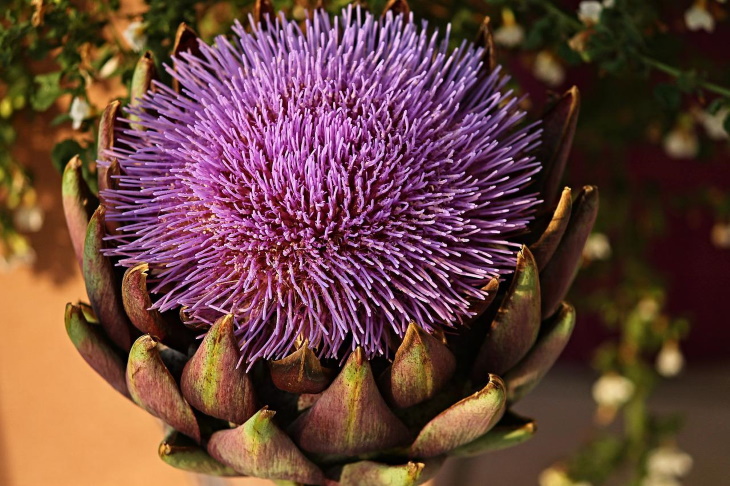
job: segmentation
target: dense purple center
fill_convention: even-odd
[[[150,265],[154,307],[164,311],[186,305],[193,320],[207,324],[224,314],[233,313],[245,362],[282,356],[290,350],[297,339],[305,340],[323,356],[334,357],[359,345],[370,355],[385,354],[393,335],[402,335],[411,320],[430,331],[453,326],[469,317],[469,300],[485,297],[480,288],[492,278],[512,271],[517,245],[511,242],[528,224],[536,198],[523,190],[540,166],[529,153],[540,142],[537,128],[514,129],[524,114],[516,108],[516,100],[503,91],[504,77],[483,74],[480,51],[466,44],[452,51],[423,27],[389,14],[382,20],[353,7],[332,20],[323,13],[316,13],[302,32],[296,23],[279,20],[265,31],[255,28],[250,34],[237,24],[233,42],[219,36],[214,46],[201,45],[202,59],[185,54],[176,60],[173,75],[183,88],[180,95],[159,84],[141,102],[141,130],[128,130],[119,138],[131,149],[115,151],[123,172],[118,189],[105,192],[110,218],[123,223],[122,236],[112,237],[117,248],[109,251],[128,267],[144,261]]]

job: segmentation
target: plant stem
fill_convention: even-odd
[[[624,433],[628,440],[628,456],[629,462],[633,470],[633,480],[632,485],[639,484],[644,475],[642,456],[647,445],[646,440],[648,412],[646,408],[646,402],[648,398],[646,393],[640,392],[630,400],[624,409]]]
[[[643,55],[639,57],[646,65],[677,78],[685,73],[679,69],[647,56]],[[697,85],[701,88],[719,95],[730,98],[730,89],[708,81],[698,80]]]

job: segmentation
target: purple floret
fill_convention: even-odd
[[[302,30],[296,23],[278,19],[265,30],[253,25],[250,33],[237,23],[233,40],[219,36],[212,47],[201,43],[201,57],[183,53],[170,72],[183,88],[180,94],[158,83],[140,102],[138,127],[119,134],[122,147],[114,151],[122,170],[118,188],[104,192],[109,219],[123,223],[108,252],[128,268],[144,261],[150,265],[154,308],[165,311],[185,306],[192,321],[208,325],[223,314],[234,314],[244,362],[282,357],[303,339],[323,357],[336,357],[360,345],[368,356],[387,354],[395,335],[402,336],[411,320],[430,331],[455,327],[470,317],[469,300],[485,298],[481,288],[491,279],[512,272],[519,247],[514,241],[530,221],[537,198],[524,190],[540,166],[531,153],[539,143],[540,130],[534,126],[515,128],[525,114],[504,86],[507,79],[496,72],[485,76],[481,60],[482,51],[465,42],[455,51],[426,28],[388,13],[382,20],[358,8],[349,8],[333,19],[318,10]]]

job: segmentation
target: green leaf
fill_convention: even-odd
[[[674,85],[663,83],[659,83],[654,90],[654,95],[661,105],[665,108],[671,111],[677,111],[680,107],[682,95],[678,87]]]
[[[546,36],[554,27],[554,23],[552,19],[548,17],[544,17],[533,24],[531,28],[527,30],[527,34],[523,46],[525,50],[534,50],[545,44]]]
[[[61,124],[72,120],[69,114],[67,113],[62,113],[53,118],[53,119],[50,123],[51,126],[57,126]]]
[[[597,484],[603,483],[619,465],[626,454],[628,443],[627,439],[605,435],[582,446],[581,450],[571,459],[568,465],[568,472],[571,478],[590,481],[590,483]]]
[[[37,85],[37,89],[33,93],[31,97],[31,105],[35,111],[44,111],[50,108],[50,107],[63,92],[60,86],[60,81],[62,73],[59,71],[35,76],[34,80]]]
[[[691,71],[681,73],[677,78],[677,85],[680,90],[687,93],[694,91],[697,86],[697,74]]]
[[[714,115],[720,110],[723,106],[730,105],[730,99],[716,98],[709,104],[706,110],[709,114]]]
[[[17,134],[10,123],[0,123],[0,145],[5,145],[9,146],[15,141]]]
[[[575,66],[580,64],[584,61],[580,54],[575,51],[566,43],[563,43],[558,46],[557,50],[557,54],[571,66]]]
[[[66,139],[55,145],[51,153],[51,158],[53,166],[61,173],[64,169],[70,159],[74,156],[81,153],[84,149],[79,143],[72,139]]]

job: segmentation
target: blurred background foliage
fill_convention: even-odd
[[[602,211],[584,252],[584,270],[573,294],[580,307],[605,325],[591,358],[598,375],[593,391],[596,406],[596,428],[589,443],[578,445],[538,478],[542,486],[602,484],[616,478],[623,484],[650,486],[679,484],[693,461],[673,440],[681,422],[680,416],[657,416],[650,411],[647,400],[661,379],[679,375],[685,362],[680,343],[690,330],[690,319],[667,311],[667,271],[651,259],[652,245],[667,232],[667,214],[709,212],[713,221],[707,238],[718,250],[730,249],[730,197],[727,193],[730,149],[730,70],[725,46],[729,45],[728,24],[729,7],[724,0],[613,0],[593,1],[547,0],[411,0],[413,13],[442,29],[451,22],[452,43],[474,38],[487,15],[499,50],[499,60],[514,77],[513,89],[530,96],[523,101],[525,108],[538,112],[555,94],[576,83],[583,87],[583,104],[576,141],[577,164],[572,164],[569,179],[600,185]],[[138,56],[149,49],[160,67],[167,62],[177,26],[184,21],[208,42],[252,11],[252,0],[204,1],[191,0],[99,1],[41,0],[5,0],[0,17],[0,271],[10,271],[18,265],[32,265],[34,252],[27,236],[41,228],[45,218],[33,182],[33,175],[12,156],[18,143],[14,123],[33,120],[34,113],[52,113],[52,122],[41,128],[51,135],[66,134],[49,155],[48,170],[60,171],[71,157],[80,152],[87,181],[95,188],[96,125],[103,106],[93,104],[91,92],[128,86]],[[717,167],[726,177],[704,176],[690,193],[672,195],[660,184],[636,182],[637,160],[643,158],[641,146],[665,153],[659,159],[686,159],[686,174]],[[273,3],[291,17],[303,20],[316,1],[280,0]],[[326,8],[338,12],[348,1],[327,1]],[[381,11],[385,0],[366,1],[372,11]],[[643,172],[667,170],[655,163]]]

